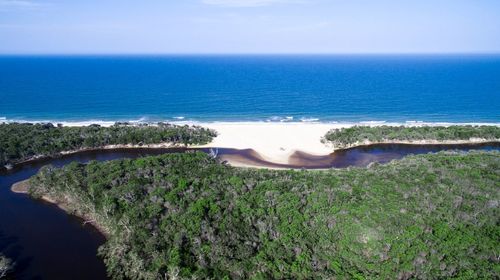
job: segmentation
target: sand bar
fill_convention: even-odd
[[[333,152],[332,146],[321,142],[321,138],[331,129],[335,128],[346,127],[346,124],[316,123],[265,123],[253,122],[243,123],[244,122],[233,123],[229,122],[225,123],[205,123],[201,125],[216,130],[219,134],[212,142],[201,147],[217,147],[241,149],[253,149],[261,156],[269,161],[279,163],[288,163],[288,159],[295,151],[299,151],[314,155],[326,155]]]
[[[252,156],[265,161],[278,164],[289,164],[297,152],[310,156],[325,156],[330,154],[340,147],[335,147],[330,143],[322,143],[321,140],[329,130],[350,127],[355,125],[370,126],[379,126],[383,125],[394,126],[440,126],[463,125],[487,125],[500,126],[500,123],[451,123],[437,122],[433,123],[417,122],[395,123],[372,121],[356,123],[316,122],[206,122],[180,121],[171,124],[182,125],[196,125],[216,130],[218,134],[211,143],[199,146],[195,145],[190,147],[212,148],[250,149],[255,152]],[[373,143],[368,141],[351,144],[344,148],[381,143],[406,144],[454,144],[495,142],[499,140],[483,139],[469,139],[465,140],[438,141],[434,140],[406,141],[384,141]],[[168,143],[160,143],[148,145],[110,145],[97,149],[136,148],[163,148],[176,147]],[[256,166],[247,162],[241,162],[234,158],[227,157],[228,162],[236,166]],[[94,122],[90,121],[86,123],[64,123],[65,126],[76,126],[87,125]],[[114,122],[96,122],[101,126],[111,126]],[[66,154],[82,151],[82,150],[60,152]],[[149,125],[156,125],[154,122]]]
[[[328,123],[270,122],[215,122],[198,124],[218,131],[218,136],[210,143],[200,147],[212,147],[242,149],[252,149],[262,158],[267,161],[280,164],[286,164],[290,163],[291,156],[298,152],[313,156],[325,156],[334,152],[335,148],[331,143],[322,143],[321,140],[329,130],[354,126],[357,124],[343,123]],[[499,139],[474,139],[464,140],[450,140],[446,141],[428,140],[402,141],[383,141],[375,143],[367,141],[360,143],[355,143],[350,146],[367,145],[381,143],[404,144],[414,144],[418,145],[427,144],[453,144],[480,143],[495,142]],[[452,124],[444,123],[412,123],[405,126],[420,126],[424,125],[435,126],[449,126]],[[367,126],[371,126],[390,125],[397,126],[402,124],[378,122],[361,124]]]

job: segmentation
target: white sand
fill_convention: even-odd
[[[333,145],[321,143],[322,137],[330,130],[336,128],[350,127],[356,124],[344,123],[301,123],[291,122],[287,123],[243,122],[216,122],[214,123],[202,123],[198,125],[216,130],[219,134],[213,141],[204,147],[232,148],[239,149],[253,149],[268,161],[276,163],[288,163],[289,156],[295,151],[299,151],[314,155],[328,155],[334,151]],[[435,141],[431,140],[419,141],[389,141],[386,143],[437,144],[435,143],[447,144],[476,143],[492,141],[485,139],[470,139],[461,141]],[[448,126],[451,124],[441,123],[406,123],[405,126],[438,125]],[[387,125],[402,125],[397,123],[385,123],[372,122],[362,124],[372,126]],[[358,143],[353,146],[371,143],[367,142],[365,143]]]
[[[336,128],[350,127],[354,125],[377,126],[382,125],[397,126],[401,125],[412,126],[420,126],[424,125],[435,126],[466,125],[493,125],[500,126],[500,123],[433,123],[417,122],[395,123],[381,122],[339,123],[301,122],[216,122],[204,123],[188,121],[171,122],[178,125],[196,125],[213,129],[218,132],[218,136],[210,143],[199,147],[210,147],[244,149],[252,149],[258,153],[268,161],[276,163],[288,163],[288,157],[296,151],[299,151],[314,155],[326,155],[335,151],[331,145],[321,143],[321,138],[330,130]],[[97,123],[103,126],[111,126],[113,122],[90,121],[86,122],[64,123],[65,126],[77,126],[88,125],[92,123]],[[157,145],[150,145],[150,147],[161,147],[170,145],[166,143]],[[141,120],[129,122],[132,124],[141,123]],[[370,144],[368,143],[358,143],[353,146],[360,144]],[[425,141],[430,143],[433,141]]]
[[[347,126],[346,124],[310,123],[263,123],[254,122],[244,123],[240,122],[236,123],[229,123],[204,123],[200,125],[206,127],[216,130],[218,134],[214,141],[204,147],[234,148],[239,149],[253,149],[263,157],[269,161],[277,163],[288,163],[288,158],[293,152],[298,150],[304,152],[315,155],[325,155],[334,151],[331,146],[321,143],[321,139],[330,129]]]

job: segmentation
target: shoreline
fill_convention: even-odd
[[[12,163],[13,167],[24,164],[36,161],[38,160],[51,159],[67,155],[76,154],[76,153],[106,150],[123,149],[138,149],[142,148],[147,149],[154,149],[185,148],[189,148],[192,146],[186,146],[173,144],[165,142],[166,143],[150,144],[137,145],[131,144],[120,144],[108,145],[101,147],[87,148],[75,149],[77,150],[62,151],[52,155],[36,155],[29,158],[25,159]],[[10,169],[5,167],[4,167],[6,169]]]
[[[47,195],[36,198],[29,195],[29,182],[30,178],[13,183],[9,190],[15,193],[28,195],[32,199],[38,199],[44,202],[52,204],[63,210],[67,214],[77,217],[82,220],[82,226],[89,224],[107,239],[110,235],[110,230],[97,222],[98,221],[88,214],[78,212],[71,208],[71,201],[66,198],[60,199],[55,199]],[[249,148],[245,156],[237,155],[230,165],[236,168],[261,168],[279,170],[309,170],[313,171],[335,169],[341,169],[346,167],[301,167],[293,166],[295,163],[284,164],[269,162],[262,158],[259,154]],[[356,147],[380,145],[390,145],[392,144],[413,146],[440,145],[495,144],[500,143],[499,139],[494,141],[481,139],[477,139],[473,141],[467,140],[443,141],[430,140],[408,141],[389,141],[372,143],[367,141],[348,147],[336,150],[339,151],[347,151]],[[308,159],[315,161],[322,161],[322,157],[326,157],[329,155],[323,156],[316,156],[295,151],[294,155],[299,161]],[[127,145],[130,150],[141,148],[131,145]],[[67,154],[89,151],[87,150],[81,150],[79,151],[73,151]],[[223,159],[228,160],[227,155],[223,155]],[[100,149],[91,149],[98,152]],[[153,147],[146,147],[150,149],[156,149]],[[370,163],[366,166],[370,169]],[[110,148],[101,150],[110,150]],[[229,154],[229,157],[233,155]]]
[[[447,140],[443,141],[431,140],[401,141],[392,141],[372,142],[368,141],[360,142],[347,146],[333,150],[329,153],[323,154],[311,154],[301,151],[295,151],[289,154],[287,162],[274,162],[263,156],[253,149],[239,149],[227,148],[237,152],[236,154],[232,153],[224,154],[220,155],[220,162],[226,162],[233,167],[244,168],[288,169],[304,169],[319,170],[315,167],[294,167],[298,162],[305,161],[309,162],[316,161],[320,161],[326,157],[333,156],[337,153],[360,147],[367,147],[381,145],[397,145],[420,146],[447,145],[470,145],[493,144],[500,143],[500,139],[474,139],[472,140]],[[148,150],[165,149],[195,150],[208,149],[226,149],[226,148],[207,145],[199,146],[171,146],[159,144],[145,146],[133,145],[110,145],[103,148],[82,149],[71,151],[66,151],[53,156],[36,157],[14,164],[12,169],[24,164],[38,161],[54,159],[68,155],[80,153],[91,152],[128,150],[132,151],[142,149]],[[9,169],[0,168],[0,171]]]
[[[61,152],[55,155],[47,156],[38,156],[15,163],[11,169],[26,164],[40,160],[47,160],[79,153],[120,150],[151,149],[151,150],[162,149],[228,149],[232,149],[240,151],[249,150],[248,155],[244,156],[238,155],[234,156],[230,155],[221,155],[221,161],[226,161],[230,166],[241,168],[256,168],[279,169],[303,169],[298,167],[291,167],[294,163],[290,161],[298,160],[302,157],[311,158],[316,158],[326,157],[335,153],[359,147],[367,147],[377,145],[388,145],[392,144],[399,145],[429,146],[436,145],[462,145],[491,144],[500,143],[500,139],[471,139],[469,140],[445,140],[441,141],[437,140],[398,141],[394,140],[376,142],[364,141],[333,149],[326,153],[322,154],[313,154],[305,152],[301,150],[294,150],[289,152],[284,162],[277,162],[264,156],[254,149],[250,148],[249,149],[220,147],[209,144],[197,146],[193,146],[171,145],[167,143],[146,145],[110,145],[100,148],[88,148]],[[4,167],[3,170],[9,170]]]
[[[55,205],[69,215],[72,215],[79,218],[83,220],[82,226],[87,224],[91,224],[95,229],[107,239],[110,234],[103,226],[99,225],[96,221],[91,219],[91,218],[84,215],[79,215],[73,211],[72,212],[68,206],[68,202],[58,201],[48,196],[43,196],[39,198],[39,199],[45,202]],[[31,179],[24,179],[26,180],[19,181],[13,184],[10,189],[13,193],[22,194],[28,195],[31,199],[35,199],[29,195],[29,188],[30,188],[29,181]]]
[[[127,123],[132,126],[149,125],[154,126],[160,123],[165,123],[182,126],[185,125],[204,126],[217,125],[240,124],[244,125],[253,124],[268,125],[266,124],[277,125],[297,125],[320,124],[330,125],[343,127],[358,126],[409,126],[452,126],[456,125],[487,126],[500,126],[500,121],[440,121],[438,120],[434,121],[414,120],[416,119],[391,121],[392,120],[337,120],[314,118],[291,118],[284,116],[276,119],[274,117],[251,120],[234,120],[230,119],[212,120],[207,120],[184,117],[178,117],[161,119],[147,118],[106,120],[100,119],[67,120],[33,119],[9,119],[5,117],[0,117],[0,123],[51,123],[55,125],[59,124],[70,127],[87,126],[95,124],[105,127],[110,127],[117,123]]]
[[[319,155],[308,154],[301,151],[296,151],[290,155],[288,163],[281,163],[271,162],[259,156],[259,154],[254,151],[252,151],[254,155],[243,157],[238,157],[234,160],[225,155],[221,157],[233,167],[246,168],[260,168],[282,170],[288,170],[292,169],[299,170],[314,170],[337,169],[341,169],[344,167],[317,167],[332,158],[350,150],[358,148],[369,148],[373,146],[394,145],[400,145],[420,147],[424,146],[451,146],[442,150],[447,150],[460,149],[460,147],[454,147],[452,146],[483,145],[490,145],[500,144],[500,139],[495,140],[473,141],[462,140],[464,141],[452,141],[452,140],[440,142],[435,140],[427,142],[424,141],[412,142],[407,141],[395,142],[371,142],[343,148],[340,148],[329,154]]]
[[[368,140],[361,142],[357,142],[352,144],[344,145],[335,149],[334,148],[334,152],[359,147],[375,145],[391,144],[410,145],[471,145],[478,144],[495,143],[499,143],[500,139],[471,138],[467,140],[435,140],[431,139],[423,140],[386,140],[373,142]]]
[[[56,199],[47,194],[36,198],[29,194],[30,184],[29,186],[30,178],[13,183],[10,187],[10,192],[28,195],[30,199],[37,199],[44,202],[52,204],[62,210],[67,214],[81,219],[82,227],[90,223],[94,229],[107,239],[110,235],[111,229],[98,223],[100,219],[99,216],[92,216],[92,213],[82,213],[71,207],[72,201],[71,197],[66,196]],[[235,153],[224,154],[223,157],[234,156],[236,160],[230,165],[236,168],[260,168],[280,170],[287,169],[301,170],[305,169],[314,170],[342,169],[350,166],[350,165],[338,167],[296,167],[291,161],[288,166],[277,163],[267,162],[254,151],[250,149],[241,154]],[[382,143],[373,143],[361,145],[354,146],[337,150],[337,151],[353,149],[360,146],[389,145],[393,144],[400,145],[416,146],[435,145],[446,145],[489,144],[499,144],[500,140],[483,142],[480,138],[475,141],[446,141],[446,143],[435,141],[416,141],[401,143],[388,142]],[[323,161],[325,156],[315,156],[296,152],[294,155],[298,161],[303,160],[311,160],[317,163]],[[363,167],[370,168],[371,163]],[[128,147],[132,150],[139,147]],[[82,152],[86,151],[74,151],[73,153]],[[93,150],[99,151],[98,148]],[[148,148],[154,149],[152,146]]]
[[[48,159],[81,152],[120,149],[167,149],[171,148],[202,149],[223,149],[252,150],[252,155],[246,156],[252,160],[235,160],[234,156],[226,156],[228,163],[234,166],[243,167],[267,167],[289,165],[300,155],[304,155],[310,158],[330,155],[336,151],[361,146],[380,144],[444,145],[465,144],[478,144],[492,142],[500,142],[500,139],[473,138],[460,140],[386,140],[374,142],[364,141],[344,145],[323,140],[330,130],[352,127],[358,124],[352,123],[295,122],[216,122],[195,124],[199,126],[216,131],[217,135],[210,143],[199,145],[186,145],[167,142],[152,144],[118,144],[64,151],[49,155],[38,155],[12,163],[12,167],[5,165],[4,169],[10,169],[18,165],[38,160]],[[445,126],[442,122],[430,124],[416,122],[406,124],[405,127],[439,126],[449,127],[454,125]],[[384,122],[370,122],[362,125],[372,127],[396,125]],[[187,121],[171,123],[178,125],[182,123],[188,125]],[[490,125],[500,127],[500,123]],[[141,125],[133,122],[132,126]],[[257,164],[260,162],[267,162],[267,164]]]
[[[354,125],[338,124],[314,123],[214,123],[203,126],[215,130],[218,134],[210,144],[196,146],[203,148],[217,148],[250,149],[254,150],[260,157],[266,161],[278,164],[290,164],[290,160],[298,153],[305,154],[309,156],[323,156],[331,154],[340,149],[331,142],[327,141],[322,141],[327,133],[331,130],[351,127]],[[488,139],[470,138],[472,139],[454,140],[444,140],[442,141],[430,139],[426,140],[404,141],[406,140],[399,141],[363,142],[345,146],[341,146],[342,149],[359,146],[377,144],[413,144],[417,145],[460,144],[476,144],[492,142],[500,142],[500,139]],[[388,124],[381,124],[365,125],[375,127]],[[415,125],[408,125],[408,127],[418,127],[423,125],[417,124]]]

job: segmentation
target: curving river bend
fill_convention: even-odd
[[[0,251],[16,262],[15,270],[8,276],[13,279],[107,279],[104,263],[96,255],[98,247],[105,242],[105,238],[89,224],[84,225],[80,218],[67,214],[56,206],[39,200],[33,200],[27,195],[10,192],[10,188],[13,183],[32,177],[43,165],[50,164],[59,167],[74,161],[85,162],[92,160],[103,161],[124,158],[134,158],[142,156],[185,151],[185,149],[119,149],[115,150],[105,150],[87,151],[68,155],[57,158],[34,161],[20,165],[9,171],[0,171]],[[218,157],[222,160],[235,160],[252,165],[261,165],[269,167],[300,168],[339,168],[351,166],[366,166],[373,162],[385,163],[412,154],[420,154],[452,149],[466,151],[473,149],[490,150],[500,150],[500,143],[493,143],[462,145],[424,145],[384,144],[358,147],[339,151],[327,156],[313,156],[296,152],[290,159],[291,164],[287,165],[270,163],[260,158],[253,150],[218,149]],[[201,150],[208,152],[207,148]]]

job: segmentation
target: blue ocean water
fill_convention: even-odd
[[[375,121],[399,122],[412,121],[439,122],[500,122],[500,55],[448,55],[326,56],[250,56],[6,56],[0,57],[0,120],[55,121],[83,121],[87,120],[118,121],[136,120],[153,121],[191,120],[198,121],[297,121],[352,122]]]

